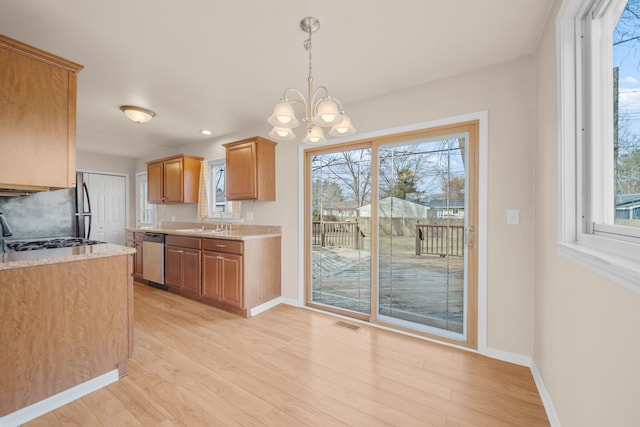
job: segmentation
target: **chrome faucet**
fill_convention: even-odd
[[[2,228],[2,237],[8,237],[12,235],[12,232],[2,212],[0,212],[0,228]]]

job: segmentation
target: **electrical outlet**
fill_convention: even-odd
[[[247,221],[253,221],[254,217],[254,216],[253,212],[249,211],[246,212]]]

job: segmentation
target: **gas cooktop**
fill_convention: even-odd
[[[61,238],[33,239],[31,240],[8,240],[4,242],[3,249],[7,252],[27,251],[44,249],[61,248],[77,246],[91,245],[105,243],[101,241],[72,237],[63,237]]]

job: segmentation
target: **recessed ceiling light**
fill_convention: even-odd
[[[200,133],[204,135],[208,135],[206,136],[212,135],[212,132],[209,130],[203,129],[205,130],[201,130]]]

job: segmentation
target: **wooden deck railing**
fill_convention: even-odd
[[[447,255],[454,256],[463,256],[464,250],[464,226],[437,225],[427,224],[416,224],[416,255],[425,254],[439,255],[443,256]]]
[[[325,221],[321,222],[312,222],[312,244],[323,246],[335,246],[345,248],[359,249],[363,248],[365,235],[360,229],[357,222]]]

